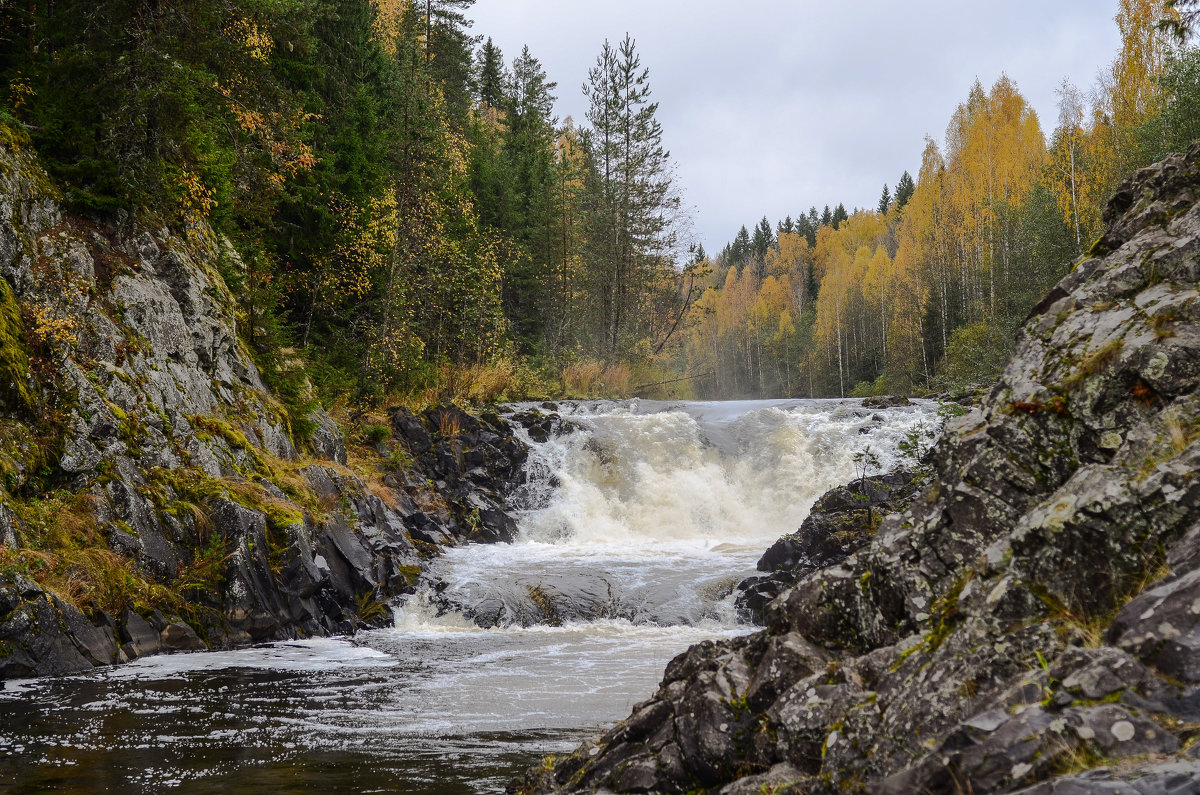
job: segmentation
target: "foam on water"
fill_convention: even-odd
[[[855,475],[854,455],[869,448],[879,459],[881,471],[898,463],[897,446],[911,429],[936,425],[935,406],[930,402],[877,411],[864,410],[860,401],[805,401],[792,400],[668,404],[648,401],[566,404],[559,408],[577,430],[531,446],[527,482],[520,493],[519,536],[516,544],[451,549],[431,569],[443,605],[456,606],[478,620],[508,622],[538,620],[547,599],[571,615],[624,616],[638,623],[694,623],[705,620],[736,621],[728,595],[733,583],[752,572],[756,559],[774,539],[797,528],[817,496]]]

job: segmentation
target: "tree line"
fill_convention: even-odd
[[[1026,312],[1100,232],[1100,209],[1121,178],[1200,136],[1200,57],[1188,39],[1198,11],[1195,0],[1120,0],[1121,51],[1087,94],[1066,82],[1059,87],[1059,115],[1050,137],[1014,83],[1003,76],[987,89],[978,81],[955,111],[942,141],[926,140],[919,171],[883,187],[877,207],[849,210],[841,203],[742,228],[715,256],[689,246],[688,223],[645,67],[633,39],[603,43],[582,87],[588,109],[582,121],[554,117],[557,86],[527,47],[511,59],[471,28],[469,0],[34,0],[0,4],[0,123],[14,139],[29,140],[75,212],[103,219],[134,218],[187,235],[216,230],[239,253],[218,263],[238,299],[239,328],[271,384],[298,416],[313,399],[372,403],[486,366],[530,376],[492,390],[495,395],[563,389],[562,373],[616,387],[661,381],[705,397],[933,392],[994,377]]]
[[[765,217],[750,231],[743,227],[732,242],[705,264],[710,270],[704,293],[691,309],[679,366],[692,373],[713,373],[698,382],[701,395],[778,395],[833,396],[940,391],[993,381],[1006,359],[1017,329],[1032,307],[1101,233],[1101,211],[1117,185],[1136,170],[1200,138],[1200,51],[1188,39],[1197,4],[1156,0],[1121,0],[1116,20],[1122,39],[1121,50],[1087,95],[1067,80],[1059,86],[1057,123],[1047,141],[1040,120],[1011,79],[1003,75],[987,90],[978,80],[951,117],[942,143],[927,137],[916,180],[906,172],[892,188],[885,184],[877,208],[811,210],[773,225]]]
[[[449,368],[514,360],[554,373],[581,359],[612,361],[650,358],[680,332],[695,271],[678,266],[687,226],[646,69],[632,39],[604,43],[583,87],[590,108],[583,123],[553,116],[556,86],[527,47],[509,62],[494,43],[473,33],[466,0],[58,0],[0,4],[0,123],[30,140],[76,213],[110,219],[126,214],[185,233],[211,228],[231,241],[240,256],[222,265],[239,301],[240,327],[267,374],[285,394],[306,391],[287,379],[314,383],[325,399],[377,400],[397,391],[418,389]],[[299,374],[286,369],[299,356],[308,364]]]

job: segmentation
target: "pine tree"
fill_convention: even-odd
[[[886,214],[891,204],[891,195],[888,185],[884,183],[877,210],[881,215]]]
[[[663,258],[676,245],[672,222],[681,205],[673,185],[668,151],[662,145],[662,127],[657,118],[658,103],[650,100],[649,70],[642,65],[633,40],[628,34],[616,49],[606,40],[583,89],[589,101],[588,118],[593,127],[589,148],[596,172],[597,202],[591,249],[600,283],[593,285],[599,299],[602,350],[611,358],[627,349],[636,338],[638,325],[650,320],[649,294],[661,287]]]

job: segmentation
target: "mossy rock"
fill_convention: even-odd
[[[20,421],[0,419],[0,486],[14,492],[20,489],[47,464],[46,451],[28,426]]]
[[[25,343],[24,330],[20,310],[13,292],[6,279],[0,277],[0,409],[30,412],[36,404],[29,386],[30,378],[30,363]]]

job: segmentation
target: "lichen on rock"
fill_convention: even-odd
[[[822,538],[790,538],[774,552],[781,560],[807,545],[824,554],[817,569],[794,565],[786,588],[765,605],[766,630],[742,638],[698,644],[671,662],[658,692],[603,738],[512,784],[512,791],[722,791],[924,793],[1194,791],[1200,774],[1194,742],[1200,679],[1200,327],[1200,148],[1199,144],[1137,174],[1117,192],[1105,215],[1108,232],[1033,311],[1019,334],[1011,361],[981,407],[949,423],[932,455],[935,471],[927,488],[847,549],[824,549]],[[811,528],[841,521],[835,513],[805,523]]]

